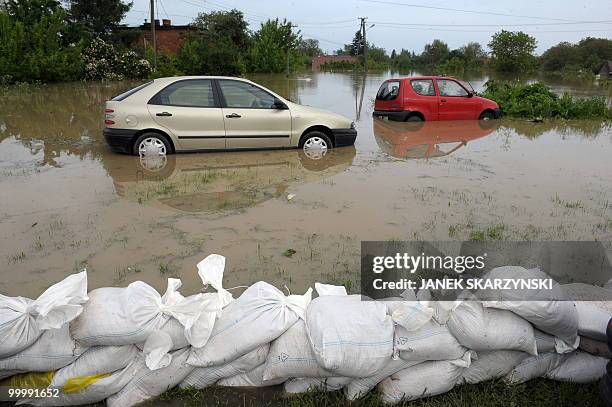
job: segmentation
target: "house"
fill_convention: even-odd
[[[599,74],[600,78],[612,78],[612,61],[608,60],[607,62],[606,60],[599,71]]]
[[[321,65],[332,62],[349,62],[356,63],[358,59],[354,56],[350,55],[321,55],[313,57],[312,62],[312,71],[316,71],[320,70]]]
[[[188,25],[172,25],[171,20],[167,19],[163,19],[161,25],[157,19],[155,21],[155,32],[157,49],[160,51],[165,51],[172,54],[177,54],[190,32],[195,31],[195,27]],[[122,27],[122,30],[131,30],[140,32],[132,44],[135,46],[146,48],[151,46],[151,27],[149,22],[146,22],[138,27]]]

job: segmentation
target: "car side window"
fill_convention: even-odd
[[[173,83],[162,90],[153,97],[149,103],[157,105],[179,106],[190,107],[216,107],[213,89],[213,85],[211,80],[198,80],[194,79],[180,81]]]
[[[274,109],[277,98],[267,92],[256,86],[246,82],[227,80],[219,80],[219,84],[225,100],[227,107],[236,108]]]
[[[456,82],[451,80],[437,80],[438,88],[439,88],[440,96],[463,97],[468,95],[468,92],[460,85]]]
[[[396,99],[399,95],[400,83],[399,81],[387,81],[382,84],[377,94],[376,99],[383,100],[387,101]]]
[[[412,80],[411,85],[414,91],[418,94],[424,96],[434,96],[436,95],[434,87],[433,80]]]

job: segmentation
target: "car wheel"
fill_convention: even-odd
[[[324,157],[329,149],[333,148],[332,142],[329,137],[325,134],[321,132],[317,131],[313,131],[306,134],[302,139],[300,145],[303,149],[304,153],[309,159],[314,160],[320,159]]]
[[[421,122],[425,121],[418,115],[414,114],[410,116],[406,119],[406,122]]]
[[[171,153],[171,147],[166,138],[156,133],[145,133],[138,137],[134,144],[133,151],[133,155],[146,156],[163,156]]]
[[[485,120],[483,121],[494,120],[495,118],[495,117],[493,113],[489,111],[485,111],[480,115],[479,120]]]

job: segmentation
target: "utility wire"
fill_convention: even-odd
[[[445,7],[431,6],[419,4],[411,4],[393,1],[377,0],[359,0],[365,2],[409,7],[447,11],[469,13],[487,15],[491,15],[509,17],[514,17],[532,19],[537,19],[555,21],[559,21],[572,22],[573,20],[554,18],[534,16],[520,15],[512,14],[490,11],[486,11],[462,9],[450,8]]]
[[[376,24],[395,26],[404,26],[427,27],[523,27],[544,26],[567,25],[590,24],[607,24],[612,23],[612,20],[599,20],[595,21],[582,21],[570,22],[548,23],[511,24],[451,24],[413,23],[399,23],[395,22],[371,21]]]

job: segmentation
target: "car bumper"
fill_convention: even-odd
[[[105,128],[103,131],[104,138],[109,146],[114,152],[130,154],[132,153],[132,149],[133,139],[137,131],[137,130],[120,129],[110,128]]]
[[[353,145],[357,137],[357,133],[356,129],[331,129],[334,136],[335,143],[335,147],[340,147]]]
[[[386,117],[390,120],[395,121],[405,121],[408,116],[411,113],[408,111],[391,111],[375,110],[373,113],[373,117],[377,117],[382,118]]]

